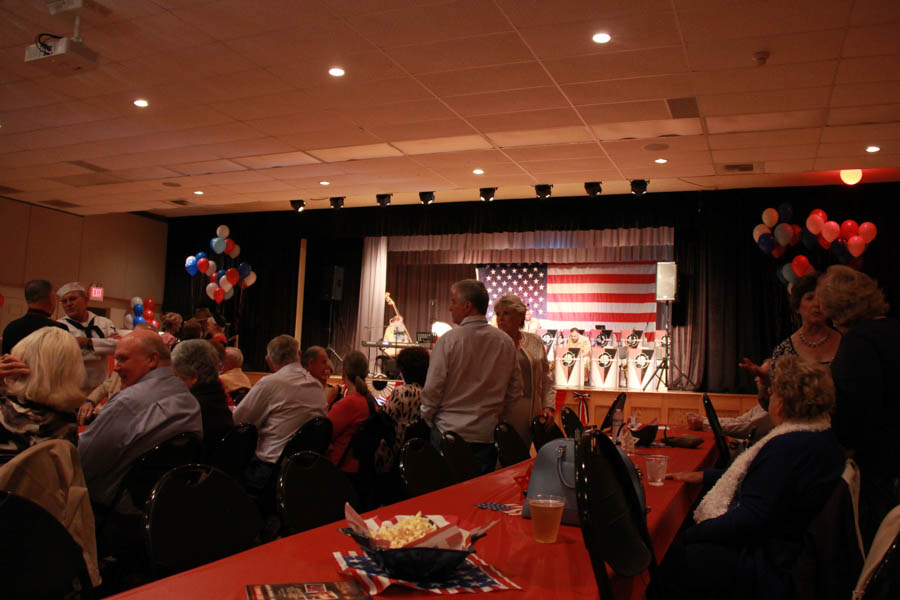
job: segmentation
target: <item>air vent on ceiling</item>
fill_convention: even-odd
[[[72,203],[57,199],[53,199],[49,200],[43,201],[40,203],[47,206],[64,209],[69,208],[79,207],[80,205]]]
[[[181,199],[176,199],[178,200],[170,200],[169,202],[176,205],[181,206],[186,206],[191,204],[189,201]]]
[[[666,100],[671,116],[676,119],[685,118],[694,118],[699,117],[699,108],[695,97],[683,97],[679,98],[670,98]]]
[[[22,190],[6,186],[0,185],[0,194],[20,193]]]
[[[77,160],[72,161],[66,161],[70,164],[94,171],[95,172],[103,172],[108,171],[108,169],[85,161]]]
[[[181,187],[181,184],[180,184],[176,182],[163,182],[162,185],[168,187]]]
[[[741,163],[739,164],[725,164],[721,165],[722,170],[727,173],[739,173],[754,172],[754,163]]]

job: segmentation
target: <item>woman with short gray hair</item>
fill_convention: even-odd
[[[225,391],[218,378],[219,366],[219,359],[217,351],[207,340],[184,340],[176,345],[172,353],[172,370],[188,387],[200,406],[203,425],[204,443],[208,449],[213,449],[234,426],[231,412],[228,407]]]

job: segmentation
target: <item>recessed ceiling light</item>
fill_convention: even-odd
[[[331,76],[335,77],[339,77],[344,76],[345,72],[343,68],[337,67],[331,67],[328,72]]]
[[[138,107],[145,108],[149,106],[149,101],[145,99],[141,98],[140,98],[133,100],[133,104]]]
[[[331,184],[330,183],[329,181],[320,181],[319,184],[323,186],[327,186]]]
[[[477,175],[481,175],[484,174],[484,170],[479,168],[475,168],[477,169],[473,169],[472,173]]]
[[[872,145],[866,147],[866,152],[871,153],[875,153],[880,151],[880,147]]]
[[[602,33],[597,33],[593,35],[592,39],[595,43],[602,44],[607,43],[611,41],[611,37],[609,34],[601,32]]]
[[[197,190],[192,193],[195,195],[204,195],[204,192],[200,190]]]
[[[657,158],[654,162],[658,164],[665,164],[668,162],[667,159],[661,158]]]

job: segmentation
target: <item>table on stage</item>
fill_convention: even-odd
[[[533,461],[527,461],[478,478],[376,510],[374,514],[386,519],[396,514],[434,514],[457,515],[462,526],[473,526],[499,520],[486,537],[476,543],[477,555],[518,584],[523,590],[490,592],[491,599],[597,598],[599,593],[579,527],[562,525],[556,544],[543,544],[533,541],[530,520],[476,507],[480,503],[522,504],[523,496],[515,478],[527,472]],[[246,598],[245,585],[256,584],[332,581],[341,579],[332,551],[359,550],[353,541],[337,531],[342,521],[275,541],[227,558],[124,592],[114,598],[123,599],[191,598],[197,600],[242,600]],[[699,487],[668,480],[660,487],[645,486],[649,510],[648,524],[657,555],[661,558],[672,541],[699,492]],[[640,448],[636,461],[643,470],[642,454],[668,454],[670,472],[696,470],[710,467],[716,459],[715,445],[711,433],[691,432],[704,437],[704,442],[698,449]],[[613,577],[617,597],[639,598],[648,581],[646,574],[630,579]],[[388,597],[435,597],[430,593],[393,585],[381,595]]]

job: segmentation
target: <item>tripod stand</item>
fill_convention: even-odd
[[[645,391],[653,380],[657,378],[658,384],[662,383],[668,390],[670,381],[670,369],[673,368],[678,371],[679,375],[677,380],[684,379],[693,387],[695,387],[694,383],[672,358],[671,351],[671,332],[672,328],[671,319],[671,299],[663,302],[665,304],[666,312],[665,324],[666,323],[664,343],[665,352],[663,358],[658,364],[656,369],[642,389]]]

